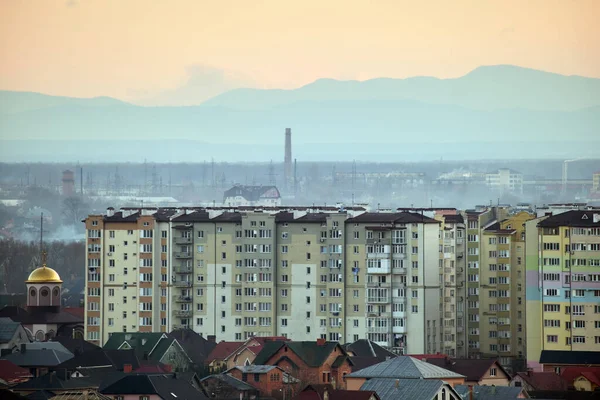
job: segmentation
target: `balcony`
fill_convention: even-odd
[[[367,303],[384,304],[384,303],[386,304],[391,302],[391,299],[386,297],[376,297],[378,298],[373,297],[369,297],[367,300]]]
[[[380,262],[380,266],[374,267],[369,267],[367,263],[367,273],[370,274],[390,274],[391,270],[391,266],[389,260],[381,260]]]
[[[454,314],[451,312],[446,312],[445,311],[444,316],[446,319],[450,319],[454,318]]]
[[[193,272],[193,268],[190,266],[177,266],[179,267],[174,267],[174,273],[181,274],[190,274]]]
[[[367,258],[370,259],[387,259],[390,257],[390,253],[367,253]]]
[[[390,333],[390,328],[388,327],[367,327],[367,332],[370,333]]]
[[[455,253],[448,253],[447,252],[443,253],[444,255],[444,259],[450,259],[454,258]]]
[[[173,330],[182,329],[192,329],[191,326],[192,325],[188,325],[176,324],[178,325],[173,325]]]
[[[395,259],[406,259],[406,253],[393,253],[392,257]]]
[[[407,331],[405,325],[404,327],[400,326],[394,326],[392,329],[394,334],[405,334]]]
[[[456,327],[456,331],[460,333],[464,332],[463,331],[463,327],[459,325],[459,326]]]
[[[176,237],[175,239],[175,243],[179,245],[184,244],[191,244],[193,241],[192,237]]]
[[[402,318],[406,317],[406,312],[404,311],[393,311],[392,313],[392,317],[395,318]]]
[[[445,297],[444,300],[444,302],[449,303],[453,300],[452,299],[451,297]]]
[[[389,282],[368,282],[367,285],[367,287],[372,288],[389,288],[391,287],[391,283]]]
[[[175,316],[182,317],[191,317],[192,315],[192,311],[190,310],[175,310],[174,313]]]
[[[400,274],[405,275],[407,273],[407,269],[402,267],[394,267],[396,268],[392,268],[392,273],[395,274]]]
[[[175,254],[175,258],[178,259],[187,259],[192,258],[192,253],[190,252],[176,252]]]
[[[190,296],[179,296],[174,300],[178,303],[191,303],[192,301],[192,297]]]
[[[192,286],[192,282],[190,281],[178,280],[180,281],[175,281],[173,282],[174,286],[179,287],[190,287]]]

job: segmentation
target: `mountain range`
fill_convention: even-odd
[[[458,157],[477,157],[477,150],[469,147],[474,142],[489,144],[501,152],[542,157],[552,143],[576,141],[585,152],[598,145],[600,121],[600,79],[561,75],[511,66],[479,67],[463,77],[452,79],[421,77],[402,79],[381,78],[360,82],[323,79],[294,90],[234,89],[196,106],[180,107],[143,107],[108,97],[82,99],[21,92],[0,91],[0,138],[5,142],[0,154],[2,159],[20,154],[26,159],[29,141],[60,141],[75,154],[86,149],[83,143],[88,140],[105,141],[97,150],[107,154],[124,139],[132,141],[191,141],[198,144],[198,159],[244,160],[249,146],[282,146],[275,159],[282,155],[284,127],[292,127],[295,148],[303,151],[297,157],[307,157],[315,146],[325,146],[333,158],[338,150],[344,152],[343,158],[352,158],[353,146],[362,155],[366,146],[371,149],[366,157],[376,157],[378,148],[396,146],[400,157],[404,145],[410,144],[412,149],[427,146],[434,149],[433,154],[447,155],[445,143],[454,143],[462,152]],[[169,151],[177,152],[177,145],[171,145]],[[540,154],[540,143],[547,144]]]

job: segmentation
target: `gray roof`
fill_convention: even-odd
[[[25,354],[19,351],[5,356],[4,359],[8,360],[19,366],[55,366],[74,357],[74,355],[61,344],[57,342],[35,342],[33,343],[27,343]]]
[[[348,377],[367,378],[374,378],[417,379],[434,379],[457,378],[465,378],[464,376],[456,373],[408,356],[400,356],[389,360],[382,362],[349,374]]]
[[[414,400],[432,400],[445,383],[440,380],[403,379],[375,378],[366,381],[359,390],[368,391],[375,391],[381,400],[409,399]]]
[[[239,370],[243,373],[250,373],[248,374],[255,373],[259,374],[262,373],[266,373],[274,369],[278,368],[279,367],[268,365],[248,365],[246,366],[240,366],[232,367]]]
[[[13,337],[15,333],[21,324],[19,322],[15,322],[11,319],[6,317],[4,318],[0,318],[0,343],[8,343]]]
[[[521,393],[523,388],[521,387],[499,386],[490,386],[473,386],[473,400],[485,400],[489,399],[498,400],[508,400],[517,399]],[[456,385],[454,388],[463,399],[469,399],[469,387],[466,385]]]
[[[254,387],[228,374],[214,374],[216,375],[211,375],[201,379],[201,383],[202,382],[212,379],[217,379],[234,388],[241,391],[251,391],[256,390]]]

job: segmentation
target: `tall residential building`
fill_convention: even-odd
[[[548,215],[526,223],[527,283],[526,291],[527,305],[527,359],[529,367],[538,369],[541,352],[545,350],[584,351],[596,351],[600,349],[600,210],[573,210],[554,215]]]
[[[86,325],[86,338],[100,344],[105,343],[111,332],[166,331],[179,327],[189,327],[204,335],[216,335],[223,340],[242,340],[251,336],[287,336],[296,340],[313,340],[316,336],[330,340],[351,341],[367,337],[386,347],[417,353],[442,351],[439,298],[439,222],[421,214],[405,212],[391,213],[367,213],[361,208],[336,209],[331,207],[320,209],[251,208],[175,209],[123,209],[119,212],[109,209],[106,215],[91,215],[86,219],[87,243],[86,318],[93,323]]]
[[[517,171],[512,170],[507,168],[502,168],[494,172],[486,174],[486,184],[490,187],[497,190],[502,191],[507,191],[517,193],[523,193],[523,174]]]

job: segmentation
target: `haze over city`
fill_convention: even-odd
[[[379,400],[596,399],[600,391],[600,0],[413,1],[403,0],[210,1],[202,0],[0,0],[0,399],[279,400],[344,399]]]

